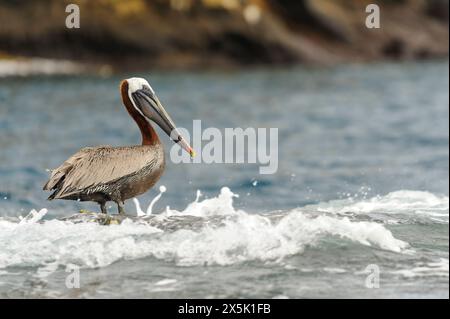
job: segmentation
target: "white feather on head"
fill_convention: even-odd
[[[146,85],[152,92],[154,95],[154,91],[148,82],[148,81],[143,78],[134,77],[126,80],[128,84],[128,95],[135,109],[145,118],[145,117],[141,110],[135,103],[134,99],[132,98],[132,94],[138,90],[142,89]]]
[[[147,85],[154,94],[154,91],[148,82],[148,81],[143,78],[142,78],[135,77],[127,79],[127,80],[129,88],[129,92],[132,93],[137,92],[135,91],[142,89],[145,85],[146,87]]]

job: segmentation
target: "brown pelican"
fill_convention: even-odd
[[[149,120],[155,122],[173,141],[177,143],[193,157],[195,153],[176,128],[174,123],[161,104],[154,91],[146,80],[141,78],[130,78],[121,82],[120,89],[122,100],[128,112],[138,125],[142,136],[142,145],[117,147],[106,146],[90,147],[83,148],[68,159],[60,166],[52,171],[50,179],[44,186],[43,190],[54,190],[48,199],[61,199],[97,202],[101,207],[101,212],[107,215],[106,202],[113,201],[117,204],[119,214],[125,214],[123,205],[125,200],[132,198],[145,192],[153,186],[159,179],[164,171],[165,163],[163,146]]]

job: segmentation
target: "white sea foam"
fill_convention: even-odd
[[[353,213],[356,214],[363,214],[380,213],[392,215],[413,215],[418,218],[423,217],[431,220],[434,222],[448,223],[449,219],[449,196],[439,196],[428,192],[403,190],[392,192],[384,196],[379,196],[366,200],[357,201],[352,199],[332,201],[327,203],[320,204],[318,208],[319,211],[343,214]],[[391,224],[396,221],[390,220]]]
[[[156,286],[164,286],[173,284],[177,282],[177,280],[175,279],[164,279],[159,281],[154,284]]]
[[[27,222],[13,222],[9,220],[0,219],[0,269],[15,266],[35,266],[39,268],[39,276],[46,276],[60,265],[75,264],[85,267],[103,267],[120,260],[132,260],[147,257],[157,258],[183,266],[196,265],[229,265],[248,261],[277,262],[288,256],[302,253],[306,247],[318,244],[322,238],[331,237],[399,253],[403,252],[408,247],[407,243],[398,239],[383,225],[377,222],[352,220],[352,218],[326,214],[310,214],[301,208],[276,214],[276,219],[270,215],[253,214],[233,208],[233,199],[236,195],[227,188],[223,188],[218,196],[200,201],[199,197],[182,211],[168,209],[154,217],[162,225],[170,220],[183,218],[183,222],[173,229],[151,226],[145,223],[128,220],[119,225],[102,226],[95,223],[76,223],[58,220],[40,220],[44,211],[33,212],[34,218],[27,218]],[[198,227],[194,227],[189,222],[191,217]]]
[[[79,74],[86,70],[84,65],[65,60],[54,60],[38,58],[29,59],[25,59],[12,60],[0,60],[0,78],[8,76],[19,76],[40,75],[44,74],[48,75],[55,74]]]
[[[400,275],[408,278],[423,277],[435,276],[444,277],[449,277],[449,259],[442,258],[439,260],[434,262],[424,263],[420,263],[409,269],[403,269],[392,271],[390,273]]]

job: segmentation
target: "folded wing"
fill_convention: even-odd
[[[73,196],[79,193],[101,188],[100,186],[104,185],[131,174],[134,174],[147,165],[152,162],[152,153],[145,149],[138,147],[131,152],[129,147],[114,147],[102,146],[100,147],[91,147],[83,148],[68,159],[59,167],[52,171],[50,179],[44,186],[44,190],[56,190],[48,199],[63,198]]]

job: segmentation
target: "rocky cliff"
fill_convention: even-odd
[[[369,61],[383,59],[421,59],[448,56],[448,0],[385,0],[381,1],[367,0],[99,0],[95,1],[83,0],[73,1],[51,0],[32,1],[24,0],[2,0],[0,4],[0,56],[18,56],[66,59],[97,64],[107,64],[119,69],[150,67],[175,68],[198,67],[222,67],[246,65],[289,64],[298,63],[331,64],[352,61]],[[68,29],[65,25],[66,14],[65,9],[68,3],[77,3],[80,8],[82,26],[78,29]],[[371,3],[377,3],[381,9],[381,29],[366,29],[366,6]]]

